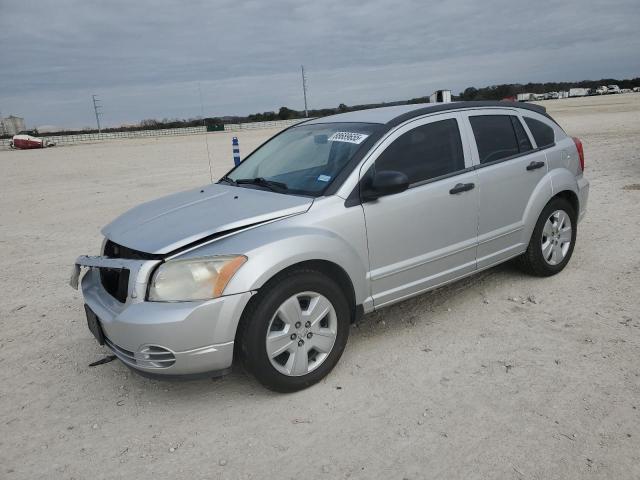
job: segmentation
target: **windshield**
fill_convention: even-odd
[[[300,125],[287,130],[273,138],[256,150],[234,169],[223,179],[242,186],[250,186],[254,188],[266,188],[277,192],[317,196],[321,195],[331,182],[342,170],[360,148],[368,137],[380,128],[379,124],[356,123],[327,123],[323,124]]]

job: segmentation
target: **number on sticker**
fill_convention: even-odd
[[[358,144],[362,143],[369,135],[359,133],[351,132],[336,132],[328,138],[328,141],[334,141],[351,143]]]

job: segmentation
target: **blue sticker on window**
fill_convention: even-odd
[[[318,181],[324,182],[328,182],[331,178],[331,176],[325,175],[319,175],[317,178]]]

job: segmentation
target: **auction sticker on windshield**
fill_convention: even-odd
[[[352,132],[342,132],[338,131],[340,132],[336,132],[328,138],[328,141],[334,141],[351,143],[358,144],[362,143],[368,136],[367,134],[364,134]]]

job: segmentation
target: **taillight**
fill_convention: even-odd
[[[585,168],[584,161],[584,152],[582,143],[580,139],[576,137],[572,137],[577,149],[579,157],[580,165],[581,170],[584,171],[584,166]]]

